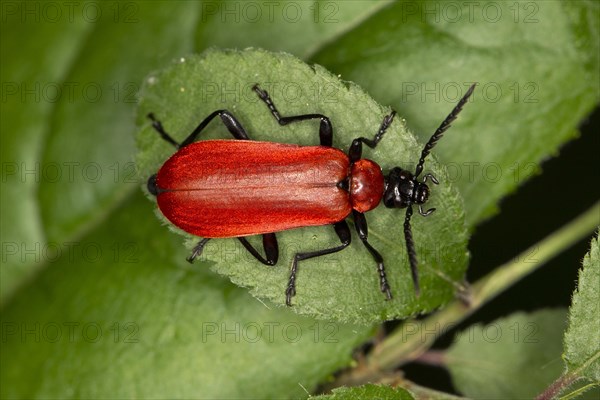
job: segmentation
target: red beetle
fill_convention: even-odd
[[[199,255],[209,239],[236,237],[255,258],[266,265],[276,265],[278,258],[278,245],[275,232],[294,228],[332,224],[342,244],[332,248],[295,254],[286,293],[286,304],[291,306],[291,299],[296,293],[295,285],[299,261],[341,251],[351,243],[351,232],[345,220],[352,213],[359,237],[377,263],[381,291],[391,300],[392,294],[387,280],[382,255],[369,244],[367,224],[364,213],[378,206],[381,200],[387,208],[406,208],[404,232],[415,290],[419,295],[419,286],[416,253],[411,231],[412,204],[417,204],[420,215],[429,216],[435,209],[423,210],[422,206],[429,197],[428,179],[437,184],[436,178],[430,174],[425,174],[422,181],[418,180],[426,157],[454,120],[475,89],[473,84],[425,145],[414,173],[395,166],[385,178],[378,164],[370,160],[361,159],[362,144],[375,148],[392,122],[396,112],[385,117],[373,139],[361,137],[353,140],[347,155],[340,150],[332,147],[332,126],[329,118],[321,114],[310,114],[282,117],[266,91],[256,85],[252,87],[280,125],[312,119],[320,119],[320,146],[304,146],[252,141],[242,126],[228,110],[215,111],[202,121],[182,143],[177,143],[164,129],[161,123],[150,113],[153,128],[167,141],[179,149],[147,182],[148,191],[157,197],[158,206],[166,218],[184,231],[203,238],[187,259],[191,262]],[[220,118],[236,140],[211,140],[193,142],[216,115]],[[247,241],[245,236],[262,234],[265,258]]]

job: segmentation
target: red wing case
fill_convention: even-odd
[[[349,215],[351,208],[348,191],[339,188],[339,183],[347,179],[349,172],[349,159],[341,150],[322,146],[303,146],[266,142],[239,140],[208,140],[193,143],[181,149],[168,160],[158,172],[156,181],[159,192],[157,199],[160,210],[172,223],[189,233],[208,238],[245,236],[279,231],[306,226],[326,225],[341,221]]]

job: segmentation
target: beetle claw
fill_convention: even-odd
[[[288,286],[287,290],[286,291],[286,305],[288,306],[292,306],[291,301],[292,297],[295,296],[296,292],[295,288],[292,286]]]

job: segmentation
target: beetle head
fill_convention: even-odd
[[[433,183],[438,184],[437,178],[430,174],[426,174],[421,182],[416,175],[399,167],[395,167],[390,172],[386,180],[386,186],[383,198],[384,205],[389,208],[405,208],[414,204],[419,206],[419,213],[424,216],[431,214],[436,209],[430,209],[424,212],[421,206],[426,203],[429,197],[430,189],[426,182],[429,178]]]
[[[152,195],[157,196],[159,192],[159,191],[156,180],[157,175],[155,174],[151,176],[150,176],[148,180],[147,185],[148,190]]]

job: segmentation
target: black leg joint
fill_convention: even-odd
[[[397,112],[392,111],[392,113],[384,117],[384,118],[376,134],[373,139],[369,139],[364,137],[360,137],[353,140],[348,153],[350,159],[352,163],[360,159],[362,155],[362,145],[363,143],[371,148],[375,148],[391,124]]]
[[[238,239],[246,249],[250,253],[260,262],[266,265],[272,266],[276,264],[278,260],[279,254],[278,243],[276,237],[274,233],[263,234],[263,247],[265,252],[266,258],[261,255],[247,240],[245,237],[238,237]]]
[[[267,91],[260,88],[258,84],[253,86],[253,90],[257,93],[260,99],[266,104],[276,121],[282,126],[288,125],[289,123],[314,119],[319,119],[320,121],[319,133],[320,141],[320,145],[330,147],[332,146],[332,140],[333,134],[332,125],[328,117],[321,114],[308,114],[284,117],[282,117],[274,104]]]
[[[215,117],[219,116],[226,127],[235,139],[246,140],[250,140],[245,130],[239,121],[227,110],[217,110],[212,113],[202,121],[184,141],[180,144],[180,148],[188,145],[195,141],[199,135]]]
[[[204,119],[182,143],[179,143],[172,138],[165,130],[160,121],[156,119],[153,113],[149,113],[147,116],[152,122],[153,127],[161,136],[164,140],[170,143],[179,149],[184,147],[195,141],[199,135],[216,116],[220,117],[222,121],[234,138],[244,140],[249,140],[248,136],[240,122],[227,110],[217,110]]]

